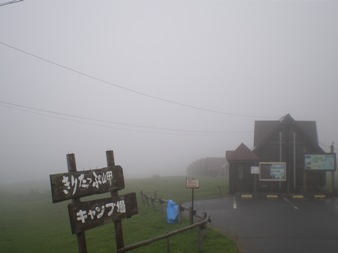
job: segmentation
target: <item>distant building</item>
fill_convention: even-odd
[[[199,159],[191,163],[187,168],[187,175],[190,176],[208,176],[212,177],[225,176],[225,168],[224,166],[226,161],[224,157],[208,157],[210,158],[205,158]]]
[[[326,183],[326,171],[305,171],[304,164],[304,158],[305,154],[325,154],[318,142],[317,130],[315,121],[296,121],[288,114],[279,120],[273,121],[255,121],[254,138],[254,147],[251,151],[247,146],[242,143],[234,151],[226,151],[226,162],[229,167],[229,192],[232,194],[236,192],[252,192],[256,191],[283,192],[296,192],[321,191]],[[256,173],[252,171],[252,167],[258,166],[260,162],[282,162],[286,164],[285,175],[285,180],[281,181],[261,181]]]

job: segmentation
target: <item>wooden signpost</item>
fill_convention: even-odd
[[[72,233],[77,235],[78,249],[79,253],[87,253],[85,234],[85,230],[91,229],[109,222],[114,222],[115,228],[115,235],[117,251],[124,248],[124,244],[121,219],[130,217],[138,213],[138,209],[136,197],[136,193],[131,193],[119,196],[117,191],[125,188],[123,170],[121,166],[115,166],[113,151],[106,151],[107,163],[107,167],[99,169],[84,171],[76,171],[75,154],[67,154],[68,173],[54,174],[50,176],[51,190],[53,203],[71,199],[73,201],[68,205],[68,209],[70,220]],[[103,193],[111,191],[111,197],[107,198],[83,202],[81,202],[80,197]]]
[[[191,202],[190,219],[190,224],[193,224],[193,217],[195,212],[194,209],[194,189],[198,189],[200,185],[199,180],[200,179],[196,179],[191,177],[190,178],[186,178],[186,188],[188,188],[192,190],[192,198]]]

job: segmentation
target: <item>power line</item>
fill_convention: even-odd
[[[156,100],[184,107],[197,110],[202,111],[220,114],[231,116],[243,117],[258,118],[275,118],[277,117],[242,114],[237,113],[220,111],[202,107],[198,106],[191,105],[175,101],[163,98],[146,93],[133,89],[128,88],[102,79],[86,73],[77,70],[55,62],[42,57],[21,49],[0,41],[0,44],[9,48],[17,51],[32,57],[48,63],[58,67],[66,70],[86,77],[99,82],[124,90],[131,93],[150,98]]]
[[[62,117],[60,116],[33,111],[28,109],[20,108],[3,104],[0,104],[0,106],[6,107],[7,108],[25,112],[28,113],[59,120],[78,123],[79,124],[92,126],[96,127],[112,129],[125,131],[128,132],[135,132],[147,134],[164,135],[171,135],[178,136],[176,135],[183,136],[181,135],[188,136],[210,136],[210,134],[180,133],[166,132],[162,131],[146,130],[133,128],[119,127],[108,125],[99,124],[94,122],[82,121],[75,119]],[[217,134],[211,134],[214,136]]]
[[[3,101],[0,101],[0,105],[9,108],[23,111],[31,113],[38,113],[39,115],[46,116],[45,113],[49,116],[53,115],[65,117],[68,119],[62,118],[56,118],[58,119],[75,121],[72,119],[78,119],[87,121],[92,122],[96,122],[117,125],[134,128],[130,129],[123,128],[122,130],[132,131],[136,128],[138,132],[142,129],[150,130],[146,133],[155,133],[154,131],[156,130],[158,134],[168,134],[168,132],[179,134],[200,135],[215,135],[232,134],[247,133],[253,131],[211,131],[197,130],[179,129],[158,127],[142,125],[105,120],[70,114],[58,112],[22,105],[17,104]],[[112,127],[110,126],[104,126],[95,124],[96,126],[105,127]],[[167,133],[159,132],[157,131],[166,131]],[[82,123],[88,124],[88,122],[79,122]],[[153,130],[152,132],[148,132],[151,130]],[[89,123],[92,125],[94,123]]]
[[[17,3],[22,1],[24,0],[11,0],[13,1],[9,1],[4,3],[0,3],[0,6],[9,5],[10,4]]]

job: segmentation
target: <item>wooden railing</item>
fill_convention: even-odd
[[[199,221],[184,227],[167,233],[153,238],[132,244],[124,247],[118,250],[118,253],[122,253],[136,249],[150,244],[160,240],[166,240],[166,253],[170,253],[170,243],[169,238],[173,236],[187,231],[198,227],[198,252],[202,252],[202,245],[204,234],[203,232],[206,228],[207,223],[211,221],[210,217],[207,213],[199,214],[195,212],[189,208],[179,204],[179,213],[178,220],[180,223],[183,212],[187,212],[191,215],[194,215]],[[153,207],[152,208],[156,209],[156,204],[159,204],[161,213],[163,213],[165,208],[163,207],[167,204],[167,200],[155,197],[152,197],[146,194],[141,191],[141,199],[143,203],[148,205]]]

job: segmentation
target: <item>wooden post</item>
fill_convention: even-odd
[[[202,227],[200,226],[198,226],[197,230],[198,228],[198,253],[201,253],[202,251],[202,239],[203,241],[202,236]]]
[[[198,226],[198,252],[201,253],[202,251],[203,243],[204,235],[204,231],[206,227],[206,224],[205,224]],[[207,215],[204,211],[203,215],[203,219],[206,219],[207,217]]]
[[[125,251],[120,251],[118,250],[124,248],[124,241],[122,228],[122,224],[121,219],[116,219],[118,220],[114,220],[115,234],[116,243],[117,251],[122,253]],[[108,150],[107,152],[106,150],[107,165],[110,166],[115,166],[114,154],[112,150]],[[118,196],[118,191],[111,191],[111,196],[113,197]]]
[[[143,192],[141,189],[140,194],[142,203],[144,203],[144,199]]]
[[[155,202],[155,198],[151,198],[151,202],[152,204],[153,210],[156,210]]]
[[[87,249],[86,242],[85,233],[84,231],[82,232],[76,233],[77,238],[78,252],[81,253],[87,253]],[[68,171],[71,172],[75,172],[77,171],[76,167],[75,154],[67,154],[67,159]],[[80,202],[80,198],[75,198],[77,199],[72,199],[72,203],[75,204]]]
[[[335,171],[334,169],[331,173],[331,177],[332,191],[331,189],[333,195],[335,192]],[[333,155],[334,153],[334,143],[332,143],[332,145],[330,147],[330,151]]]
[[[166,243],[167,253],[170,253],[170,242],[169,237],[166,237]]]
[[[192,188],[192,199],[191,203],[190,218],[190,224],[193,224],[194,208],[194,188]]]
[[[182,206],[180,203],[178,206],[178,223],[181,223],[182,221],[182,209],[183,211]]]
[[[309,172],[304,171],[303,174],[303,183],[304,193],[307,193],[307,173]]]
[[[159,197],[160,211],[162,215],[164,212],[164,208],[163,207],[164,201],[160,198]]]

